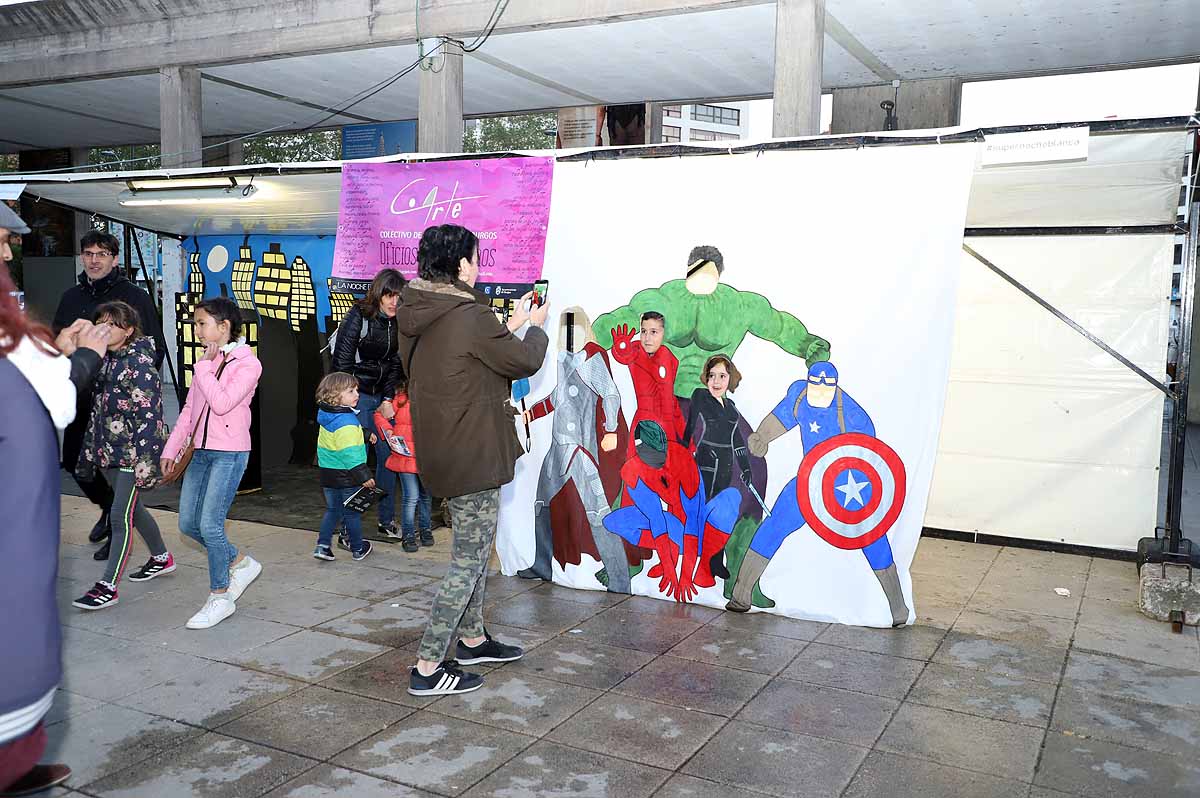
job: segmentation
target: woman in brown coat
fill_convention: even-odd
[[[406,285],[397,317],[412,412],[413,438],[420,451],[418,466],[421,479],[431,494],[449,497],[454,547],[450,564],[432,608],[430,621],[420,645],[417,666],[411,670],[409,692],[414,695],[441,695],[473,691],[483,685],[482,677],[461,671],[460,664],[515,661],[523,655],[522,649],[493,640],[484,628],[482,614],[487,566],[496,533],[501,486],[513,478],[515,461],[522,453],[514,422],[515,411],[509,402],[511,381],[536,374],[544,360],[549,340],[543,330],[549,305],[526,310],[527,295],[506,328],[473,289],[478,273],[478,238],[467,229],[451,224],[426,229],[418,250],[419,278]],[[454,658],[446,657],[455,633],[462,635]],[[531,322],[522,339],[513,333]]]

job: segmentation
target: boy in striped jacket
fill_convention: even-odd
[[[326,508],[313,557],[330,562],[335,559],[331,546],[334,529],[340,520],[347,531],[354,561],[365,559],[371,552],[371,543],[363,539],[360,514],[343,505],[360,487],[375,487],[375,480],[368,466],[364,432],[354,409],[358,402],[358,382],[352,375],[342,372],[334,372],[323,378],[316,391],[319,431],[317,449],[321,483],[326,499]],[[371,443],[376,443],[373,433]]]

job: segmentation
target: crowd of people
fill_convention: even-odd
[[[194,313],[195,339],[206,347],[179,417],[170,431],[165,418],[159,369],[167,350],[152,298],[117,269],[120,242],[106,232],[90,231],[80,240],[83,266],[78,283],[65,293],[50,327],[31,319],[19,305],[7,266],[9,236],[29,229],[8,206],[0,202],[0,394],[9,410],[0,422],[0,459],[29,464],[0,485],[0,503],[11,522],[0,532],[9,555],[0,564],[0,634],[12,651],[0,665],[0,797],[38,792],[64,782],[71,772],[65,765],[38,765],[47,741],[43,723],[61,678],[61,642],[56,594],[60,526],[59,467],[68,471],[101,515],[89,535],[103,569],[95,584],[71,604],[83,611],[107,610],[119,604],[121,580],[146,581],[172,574],[177,566],[158,525],[144,505],[144,493],[163,482],[181,482],[178,529],[205,549],[210,587],[201,607],[184,625],[193,631],[211,628],[234,614],[241,596],[263,572],[263,565],[229,540],[225,523],[250,457],[250,405],[264,368],[242,336],[241,314],[235,302],[222,296],[200,302]],[[340,325],[332,346],[333,369],[318,385],[318,465],[327,507],[313,554],[320,561],[334,561],[334,536],[356,562],[372,554],[357,501],[379,502],[379,536],[411,552],[432,544],[431,495],[447,497],[453,536],[450,559],[409,677],[408,693],[423,697],[476,691],[484,680],[461,666],[520,659],[523,649],[492,638],[482,622],[486,572],[497,529],[501,486],[512,480],[520,448],[510,402],[510,381],[535,375],[546,356],[548,306],[525,297],[505,325],[474,286],[479,272],[479,241],[473,233],[453,224],[427,229],[418,246],[418,277],[409,282],[396,270],[384,270]],[[149,549],[149,560],[127,575],[134,529]],[[395,520],[396,486],[400,486],[400,525]],[[368,445],[375,449],[375,469],[369,468]]]

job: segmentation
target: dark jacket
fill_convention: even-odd
[[[392,398],[396,383],[403,379],[403,370],[400,359],[396,320],[381,313],[366,319],[368,333],[362,335],[364,317],[360,306],[356,303],[346,315],[338,330],[332,356],[333,370],[351,374],[358,380],[360,393]]]
[[[76,472],[80,479],[92,481],[97,469],[133,469],[137,487],[142,490],[153,489],[160,479],[160,460],[168,437],[164,419],[160,378],[153,364],[153,345],[149,338],[143,337],[133,341],[125,348],[108,353],[94,382],[92,410]]]
[[[454,497],[496,488],[512,480],[515,461],[523,453],[514,424],[515,410],[509,402],[511,380],[532,376],[541,368],[548,345],[546,332],[531,326],[522,340],[513,335],[464,283],[438,284],[418,279],[406,285],[397,317],[405,369],[409,375],[409,397],[412,408],[413,438],[421,453],[418,468],[426,489],[435,496]]]
[[[0,544],[6,554],[0,561],[0,640],[5,641],[5,654],[0,659],[0,717],[30,707],[39,701],[61,681],[61,635],[55,590],[60,534],[60,488],[57,438],[51,416],[29,381],[7,357],[0,357],[0,405],[6,409],[0,417],[0,461],[14,465],[0,482],[0,504],[6,516],[0,527]],[[79,350],[71,359],[71,379],[79,390],[85,387],[100,366],[100,358],[88,350]]]
[[[64,292],[54,318],[52,326],[56,335],[64,328],[81,318],[91,321],[96,308],[105,302],[122,301],[132,306],[139,314],[143,333],[154,339],[154,358],[155,368],[161,368],[167,349],[157,308],[147,292],[127,279],[117,267],[107,276],[93,283],[87,278],[86,272],[81,272],[78,277],[78,284]]]
[[[318,403],[318,423],[320,428],[317,444],[317,453],[321,485],[325,488],[343,488],[360,487],[373,478],[373,473],[367,465],[367,455],[363,429],[354,408]]]

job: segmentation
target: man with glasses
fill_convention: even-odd
[[[138,310],[142,328],[155,339],[155,365],[160,368],[167,351],[160,318],[154,302],[146,291],[129,280],[116,267],[120,246],[116,237],[108,233],[92,230],[82,236],[80,243],[83,270],[78,277],[78,283],[63,294],[51,325],[56,335],[80,318],[91,321],[95,308],[104,303],[117,300],[125,302]],[[89,423],[92,404],[91,391],[80,393],[75,421],[64,430],[62,467],[74,475],[85,431]],[[112,489],[100,474],[92,482],[75,480],[90,501],[102,509],[102,515],[88,537],[93,543],[110,538],[109,513],[113,497]],[[105,543],[93,556],[99,561],[109,557],[109,542]]]
[[[806,453],[830,438],[845,433],[859,433],[873,437],[877,436],[873,422],[863,407],[839,386],[839,376],[836,367],[828,361],[820,361],[811,365],[806,379],[794,381],[783,399],[748,438],[748,447],[755,456],[764,457],[771,442],[799,426],[803,448]],[[746,613],[752,606],[753,591],[768,564],[787,537],[807,524],[799,503],[797,489],[798,476],[785,485],[768,516],[757,529],[743,558],[736,551],[729,556],[730,564],[741,559],[727,610]],[[908,615],[888,539],[886,534],[862,549],[889,602],[896,626],[904,623]]]

